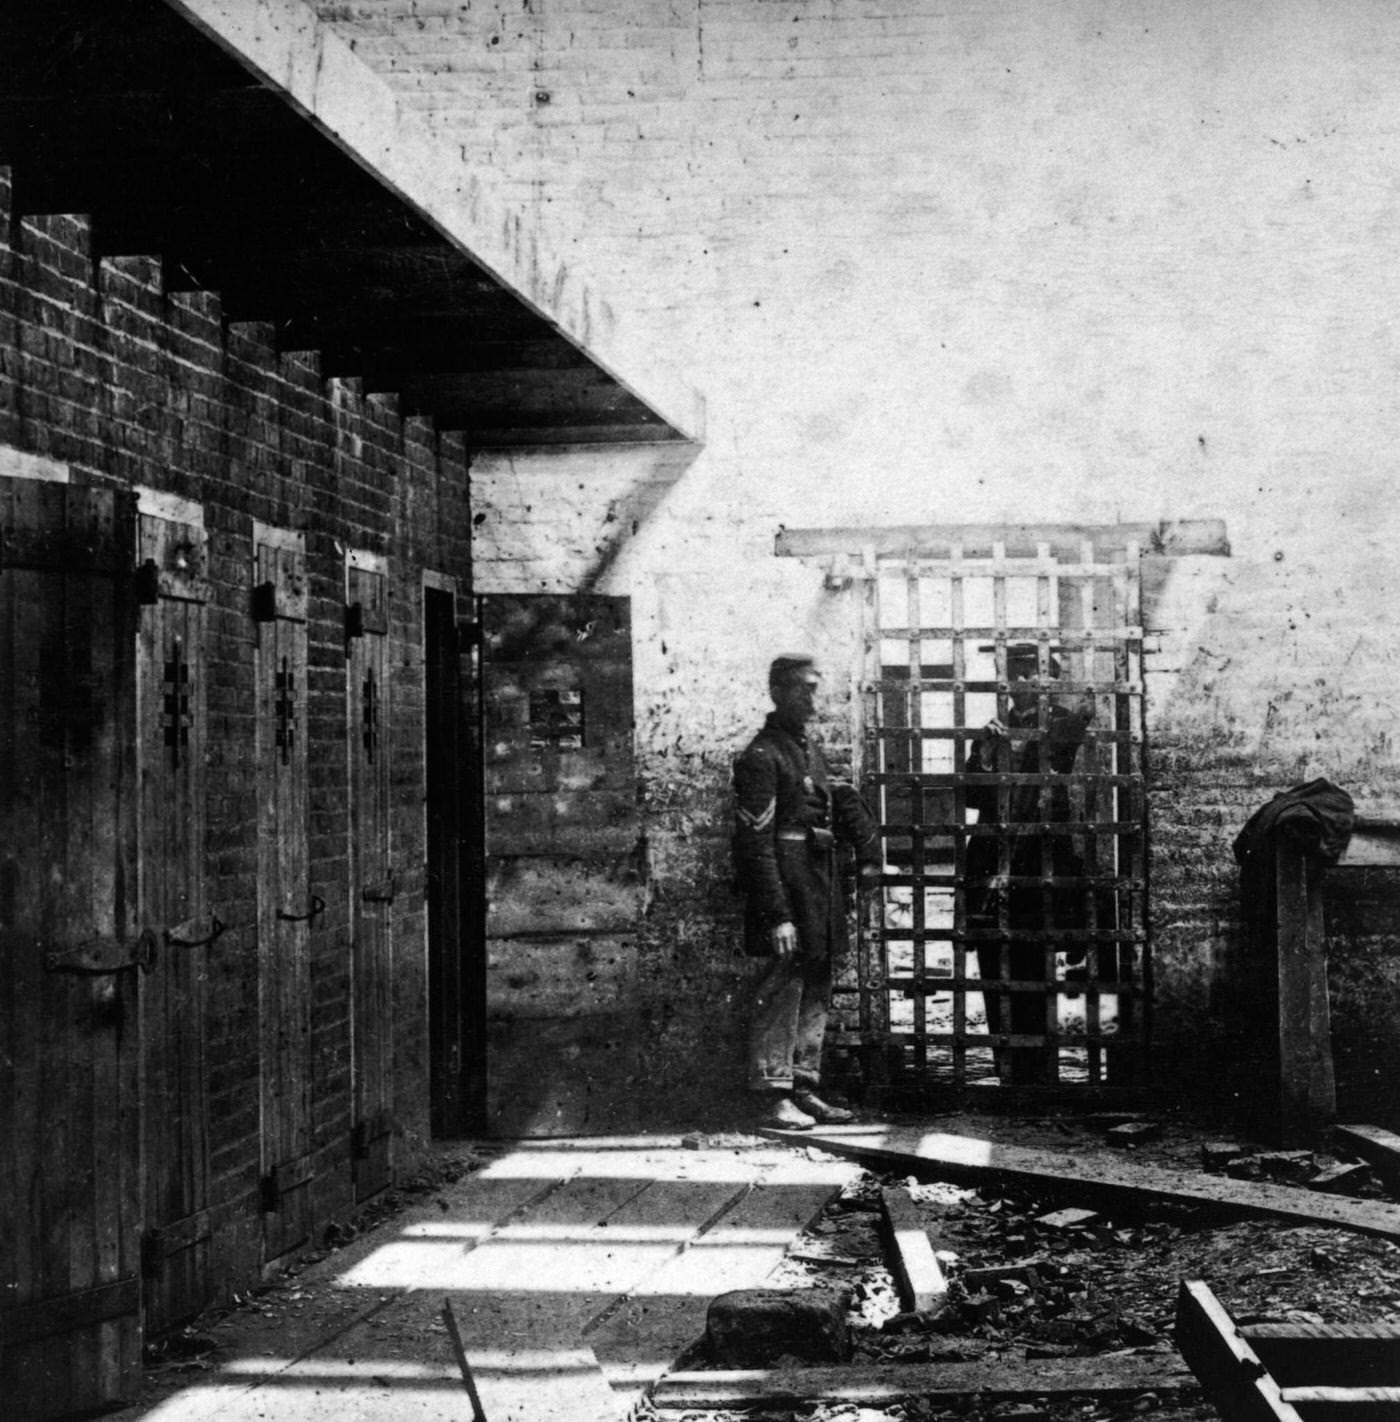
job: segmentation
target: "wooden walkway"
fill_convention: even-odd
[[[227,1339],[210,1374],[148,1411],[128,1410],[122,1418],[148,1417],[154,1422],[449,1422],[470,1422],[472,1409],[441,1310],[450,1301],[488,1422],[619,1422],[639,1393],[702,1334],[708,1300],[728,1289],[762,1285],[798,1234],[859,1170],[852,1164],[783,1145],[763,1144],[737,1149],[684,1149],[676,1139],[625,1138],[524,1143],[504,1149],[489,1166],[440,1192],[440,1201],[412,1211],[297,1276],[294,1289],[321,1302],[299,1325],[275,1311],[265,1327],[245,1317]]]

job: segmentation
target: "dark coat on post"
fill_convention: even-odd
[[[859,864],[878,870],[882,859],[876,822],[850,782],[831,776],[820,750],[805,737],[792,734],[771,713],[762,729],[735,762],[734,779],[736,810],[733,850],[738,885],[746,900],[745,952],[757,956],[771,954],[771,929],[788,920],[797,927],[801,956],[809,960],[838,955],[848,948],[847,912],[836,846],[850,845]]]

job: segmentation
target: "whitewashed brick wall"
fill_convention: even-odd
[[[782,524],[1225,518],[1235,552],[1220,584],[1183,608],[1153,704],[1160,825],[1213,795],[1223,822],[1180,849],[1183,875],[1225,863],[1234,814],[1309,770],[1325,769],[1376,808],[1397,803],[1393,694],[1397,452],[1400,448],[1400,14],[1384,0],[1219,0],[1211,5],[1157,0],[964,0],[944,6],[924,0],[356,0],[317,7],[441,134],[448,160],[481,171],[667,350],[709,401],[708,445],[656,500],[654,472],[638,454],[479,458],[473,475],[482,589],[593,584],[635,598],[640,734],[654,794],[685,764],[692,825],[718,815],[726,756],[763,708],[762,666],[773,650],[807,639],[841,657],[852,626],[815,569],[772,559],[772,536]],[[1193,935],[1161,936],[1163,961],[1200,981],[1230,927],[1228,876]],[[630,500],[649,508],[636,536],[606,537],[605,510]]]

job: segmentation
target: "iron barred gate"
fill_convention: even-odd
[[[859,1035],[867,1079],[878,1083],[1100,1087],[1133,1086],[1142,1079],[1148,970],[1145,912],[1145,811],[1138,549],[1059,539],[1009,551],[1004,543],[967,552],[958,546],[876,559],[864,700],[866,794],[880,821],[888,871],[878,902],[867,906],[859,963]]]

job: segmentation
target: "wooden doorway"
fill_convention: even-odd
[[[453,1138],[480,1132],[485,1124],[486,1056],[484,895],[480,726],[477,668],[479,641],[473,620],[459,621],[459,601],[454,583],[445,581],[424,587],[425,719],[427,838],[427,897],[430,1025],[431,1125],[434,1137]]]
[[[255,524],[251,604],[257,631],[255,654],[255,775],[258,801],[257,904],[261,1062],[262,1202],[265,1259],[274,1259],[302,1243],[310,1234],[311,1124],[311,1028],[310,925],[325,905],[311,890],[308,846],[307,652],[308,648],[305,534]]]
[[[223,928],[207,904],[205,850],[207,544],[201,507],[169,496],[141,490],[138,535],[137,595],[139,606],[137,665],[141,922],[156,934],[157,957],[142,986],[143,1095],[144,1315],[147,1334],[159,1333],[195,1314],[211,1297],[209,1196],[210,1176],[205,1042],[209,953]]]
[[[352,1163],[356,1200],[363,1200],[387,1187],[391,1177],[394,1099],[393,941],[391,916],[396,890],[390,856],[390,764],[392,752],[388,645],[389,613],[387,564],[382,556],[353,551],[346,554],[346,703],[350,838],[350,895],[352,1050]]]
[[[130,1390],[140,1367],[141,1158],[139,993],[157,950],[138,918],[135,736],[135,496],[50,481],[0,478],[0,1122],[0,1212],[18,1227],[0,1231],[0,1276],[8,1286],[0,1312],[0,1392],[8,1415],[42,1419],[111,1404]]]

